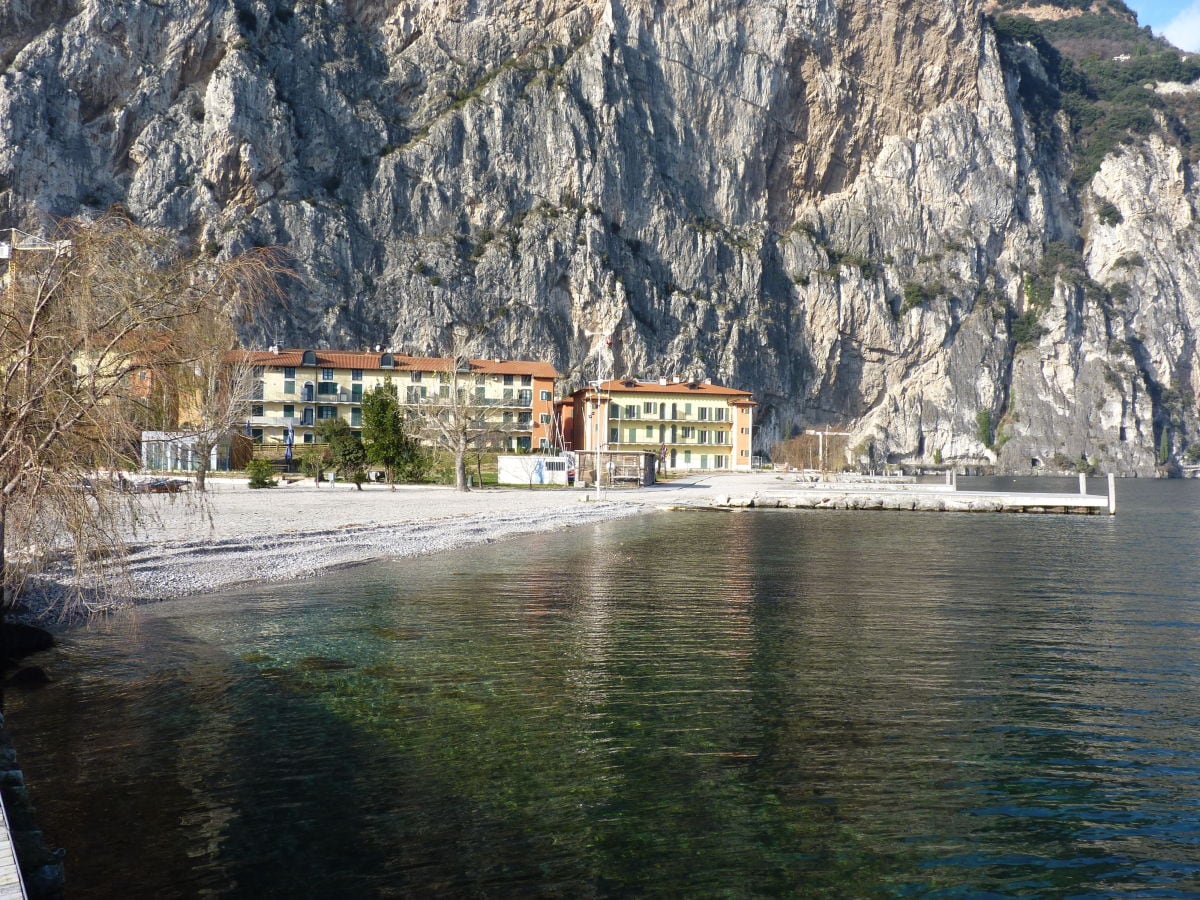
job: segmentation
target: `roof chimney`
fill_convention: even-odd
[[[668,379],[665,377],[661,377],[657,380],[660,386],[666,386],[668,383]]]
[[[279,349],[278,345],[271,345],[269,348],[269,352],[274,355],[279,355]]]
[[[709,378],[705,378],[704,380],[704,384],[707,385],[712,385],[712,381],[711,377]]]

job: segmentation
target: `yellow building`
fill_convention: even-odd
[[[574,392],[569,408],[573,449],[577,452],[600,450],[648,450],[657,454],[663,470],[749,470],[752,466],[753,409],[756,405],[751,393],[717,385],[710,382],[611,380]]]
[[[354,429],[362,427],[361,397],[389,378],[401,403],[416,404],[450,396],[452,382],[469,387],[472,408],[482,409],[486,423],[496,426],[488,443],[499,449],[534,450],[555,446],[553,395],[558,372],[545,362],[495,359],[472,359],[456,373],[454,359],[405,356],[401,354],[273,348],[245,354],[255,371],[257,385],[248,424],[253,440],[265,443],[283,443],[290,428],[296,443],[312,443],[317,421],[340,416]]]

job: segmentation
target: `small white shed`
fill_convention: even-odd
[[[501,455],[497,457],[498,484],[507,485],[555,485],[568,486],[568,460],[565,456],[531,455]]]

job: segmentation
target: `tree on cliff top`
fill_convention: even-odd
[[[63,615],[104,602],[124,559],[125,537],[140,523],[141,509],[121,472],[135,465],[140,430],[170,414],[163,410],[178,403],[179,374],[206,352],[206,336],[222,332],[219,324],[254,307],[283,272],[271,251],[257,251],[222,262],[182,252],[166,235],[137,226],[117,213],[92,222],[66,221],[52,242],[17,237],[9,251],[4,304],[0,305],[0,584],[0,616],[15,603],[31,576],[52,566],[72,587],[53,607]]]

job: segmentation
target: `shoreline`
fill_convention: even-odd
[[[365,485],[361,492],[350,485],[316,487],[310,482],[250,491],[244,479],[213,479],[204,495],[140,495],[136,501],[144,522],[126,532],[127,555],[123,574],[117,578],[111,597],[92,610],[79,609],[62,616],[55,606],[65,589],[64,580],[48,577],[24,599],[25,608],[12,617],[58,634],[107,615],[142,606],[230,588],[234,585],[306,579],[337,569],[384,559],[402,559],[456,550],[522,535],[591,524],[659,510],[670,504],[646,493],[661,493],[662,489],[610,491],[597,503],[588,491],[569,489],[480,488],[465,493],[441,486]]]
[[[110,596],[91,609],[79,608],[62,615],[58,606],[67,582],[48,575],[25,599],[25,608],[11,617],[57,633],[124,609],[226,589],[236,584],[306,579],[337,568],[384,559],[402,559],[460,549],[525,534],[579,526],[665,509],[715,509],[751,505],[782,506],[781,494],[837,493],[837,483],[802,484],[802,475],[771,473],[696,472],[646,488],[605,490],[602,500],[594,500],[594,490],[577,488],[486,487],[462,493],[449,486],[366,484],[361,492],[350,483],[318,487],[308,480],[270,489],[250,490],[245,478],[213,478],[206,494],[138,494],[134,501],[143,521],[125,533],[128,552],[124,574],[116,579]]]

